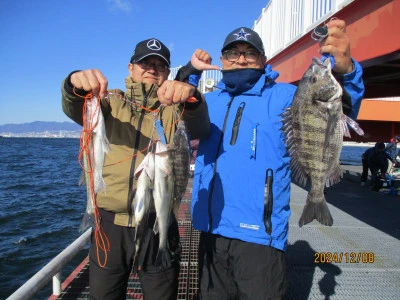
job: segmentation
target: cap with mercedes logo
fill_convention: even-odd
[[[170,66],[170,52],[168,48],[160,41],[154,38],[151,38],[138,43],[131,58],[130,63],[134,63],[138,62],[146,57],[154,55],[158,56],[164,59],[168,66]]]
[[[226,38],[221,51],[222,53],[229,46],[235,43],[240,42],[245,42],[250,44],[256,49],[260,52],[265,52],[264,49],[263,43],[259,35],[254,31],[246,27],[239,27],[231,32]]]

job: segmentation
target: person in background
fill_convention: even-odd
[[[391,142],[386,145],[386,150],[390,155],[394,162],[394,164],[390,159],[389,162],[390,163],[388,169],[388,170],[392,170],[393,167],[397,167],[395,166],[397,165],[396,158],[398,155],[397,145],[400,141],[400,137],[395,135]]]
[[[189,74],[196,79],[196,69],[190,64],[180,72],[182,76],[173,81],[167,80],[170,70],[170,51],[160,40],[152,38],[138,43],[128,65],[128,75],[125,81],[126,91],[108,90],[108,81],[99,69],[93,69],[71,72],[62,83],[62,108],[66,115],[78,124],[82,125],[83,98],[89,93],[101,97],[100,104],[105,120],[106,135],[111,145],[111,150],[106,156],[103,171],[103,176],[107,189],[106,193],[98,193],[96,202],[100,215],[101,226],[110,242],[110,246],[106,254],[97,248],[95,236],[92,231],[91,243],[89,252],[90,262],[89,282],[91,299],[125,299],[135,251],[135,220],[133,204],[137,181],[134,175],[136,169],[147,153],[146,148],[153,139],[155,119],[161,120],[167,144],[172,140],[176,129],[174,125],[184,108],[183,118],[192,138],[203,138],[210,133],[210,125],[207,107],[202,95],[194,86],[183,81],[189,81]],[[156,265],[155,260],[158,251],[159,237],[152,231],[156,215],[152,212],[149,217],[149,224],[142,247],[145,251],[139,259],[140,270],[138,272],[144,299],[177,299],[180,252],[180,243],[177,222],[173,217],[168,234],[168,243],[171,254],[172,262],[168,267]],[[201,64],[212,62],[207,54],[203,54],[200,61],[195,55],[192,61],[195,67],[197,61]],[[183,104],[191,95],[197,102]],[[98,258],[106,264],[100,266]]]
[[[379,172],[383,175],[387,173],[388,167],[388,161],[389,159],[393,164],[394,160],[385,149],[385,144],[382,142],[377,142],[374,147],[368,149],[363,153],[362,158],[362,163],[363,169],[361,177],[361,186],[365,186],[367,181],[368,173],[369,169],[371,173],[371,187],[374,188],[377,177],[377,175]]]
[[[262,40],[256,32],[246,27],[239,27],[228,34],[221,48],[222,80],[218,83],[216,91],[205,94],[211,121],[211,133],[208,137],[200,139],[196,160],[191,206],[193,227],[201,232],[199,246],[199,299],[284,299],[287,294],[288,286],[286,259],[287,242],[291,209],[289,205],[291,177],[290,160],[281,126],[281,114],[291,105],[296,89],[294,85],[275,82],[279,74],[268,65]],[[344,20],[335,19],[328,23],[328,36],[320,42],[320,53],[329,53],[335,58],[333,73],[346,92],[342,99],[344,113],[356,120],[364,91],[361,66],[350,56],[350,45]],[[272,206],[264,206],[264,192],[267,181],[271,185]],[[271,226],[266,226],[264,220],[268,221]]]

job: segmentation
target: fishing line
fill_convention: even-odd
[[[88,115],[87,107],[93,96],[90,92],[84,98],[84,102],[82,112],[82,131],[80,137],[80,150],[78,160],[81,167],[89,178],[89,182],[90,198],[92,203],[93,209],[94,226],[95,226],[94,234],[96,247],[97,259],[98,263],[101,267],[105,267],[108,259],[108,252],[110,248],[110,242],[102,226],[98,208],[96,204],[97,194],[94,189],[94,166],[92,161],[95,155],[92,145],[92,135],[94,130],[98,123],[98,119],[94,120],[94,116],[98,116],[101,111],[100,100],[96,102],[96,107],[92,111],[93,113],[89,115],[89,120],[87,119]],[[88,165],[86,170],[83,160],[84,155],[86,155],[87,165]],[[103,263],[100,258],[100,249],[104,254]],[[74,94],[80,97],[83,97],[76,94],[74,89]]]
[[[78,159],[80,165],[83,170],[89,177],[91,199],[94,211],[94,217],[95,229],[94,233],[96,245],[97,260],[100,267],[105,267],[108,259],[108,252],[110,248],[110,242],[102,226],[99,211],[97,205],[96,206],[97,194],[94,190],[94,175],[93,177],[94,170],[92,160],[94,157],[94,150],[91,146],[93,132],[99,120],[87,119],[87,110],[88,102],[93,96],[91,92],[84,96],[77,94],[74,87],[73,93],[80,98],[84,98],[84,102],[82,112],[82,122],[83,126],[80,138],[80,149]],[[159,111],[159,108],[152,110],[127,99],[118,94],[112,93],[108,93],[105,98],[107,99],[109,95],[114,95],[117,99],[134,105],[153,114],[154,118],[157,119]],[[139,153],[144,153],[160,139],[152,139],[148,146],[123,160],[103,166],[105,167],[118,164],[131,159]],[[184,101],[180,114],[175,111],[178,117],[171,125],[164,129],[164,134],[170,131],[182,118],[185,108],[186,103]],[[100,99],[99,99],[95,108],[94,113],[89,116],[91,118],[101,113]],[[88,166],[87,165],[88,170],[87,171],[84,165],[83,160],[84,153],[86,155]],[[103,263],[100,258],[100,251],[102,251],[104,255]],[[198,101],[192,98],[190,102]]]

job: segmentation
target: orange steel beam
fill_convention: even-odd
[[[358,120],[382,121],[387,121],[400,122],[400,101],[390,101],[368,100],[363,100],[357,119]]]
[[[352,57],[361,62],[400,50],[400,0],[356,0],[332,16],[346,21],[346,30],[350,40]],[[318,50],[318,43],[311,39],[309,32],[293,44],[268,61],[275,70],[279,71],[280,75],[278,81],[293,83],[297,82],[311,63],[312,57],[315,56],[320,57]]]

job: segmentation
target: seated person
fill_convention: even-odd
[[[368,174],[368,168],[371,173],[371,185],[373,186],[375,182],[379,170],[381,174],[386,174],[388,169],[388,160],[390,160],[393,164],[394,160],[390,155],[385,149],[385,144],[382,142],[377,142],[374,147],[370,148],[371,149],[366,150],[362,156],[362,160],[363,170],[361,177],[361,185],[364,186],[366,182]]]

